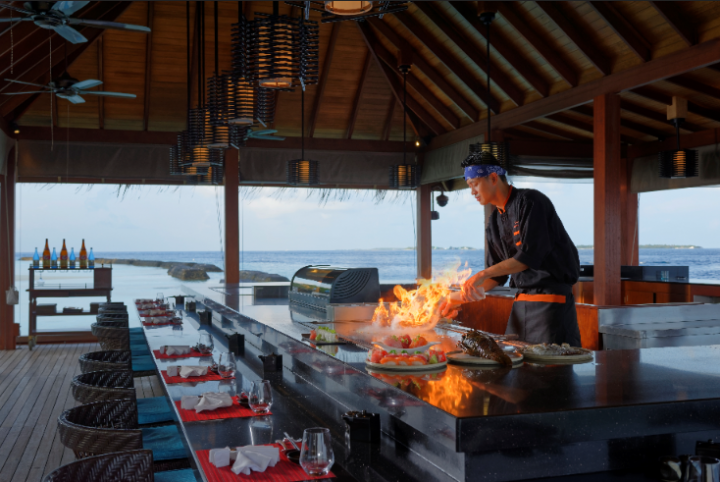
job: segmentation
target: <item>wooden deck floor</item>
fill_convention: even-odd
[[[76,405],[70,390],[72,377],[80,373],[78,358],[86,352],[101,350],[98,344],[58,344],[54,345],[39,345],[30,352],[25,346],[13,351],[0,351],[0,482],[39,482],[48,473],[60,466],[75,460],[74,454],[62,445],[57,434],[57,418],[63,411]],[[134,379],[138,398],[164,395],[159,380],[155,376]]]

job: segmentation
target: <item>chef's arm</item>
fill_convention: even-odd
[[[509,258],[479,272],[471,278],[473,284],[476,288],[483,287],[486,292],[498,285],[498,283],[492,279],[521,272],[527,269],[529,267],[514,258]],[[494,284],[490,287],[490,282]]]

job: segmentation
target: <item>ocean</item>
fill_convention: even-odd
[[[381,281],[385,283],[412,282],[416,273],[416,254],[414,250],[336,250],[330,251],[249,251],[241,254],[241,269],[274,273],[290,278],[301,267],[313,264],[326,264],[344,267],[378,267]],[[127,304],[140,297],[155,297],[159,292],[167,296],[181,293],[180,286],[185,283],[215,283],[223,278],[223,273],[209,273],[210,279],[206,281],[184,282],[168,276],[165,269],[124,265],[113,265],[113,300],[123,301]],[[640,249],[640,264],[654,265],[689,266],[691,282],[720,284],[720,249]],[[221,252],[105,252],[99,251],[94,254],[99,258],[129,258],[150,260],[215,264],[222,268],[224,264]],[[484,267],[484,250],[433,250],[433,267],[438,268],[467,263],[474,272]],[[16,285],[20,292],[20,303],[16,308],[16,320],[21,326],[21,335],[27,335],[28,315],[28,268],[31,262],[19,261],[19,257],[32,256],[32,253],[18,253],[16,263]],[[90,316],[38,317],[38,329],[52,331],[87,330],[95,317]],[[42,281],[47,284],[79,284],[93,280],[87,273],[45,273]],[[77,298],[52,299],[43,298],[40,303],[56,303],[59,313],[63,307],[82,307],[88,311],[90,301],[102,301],[101,299]],[[581,249],[579,253],[581,264],[592,264],[593,250]]]

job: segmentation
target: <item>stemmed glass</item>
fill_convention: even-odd
[[[161,305],[163,304],[164,300],[164,295],[162,292],[158,292],[156,296],[156,304]]]
[[[331,443],[331,436],[329,430],[325,428],[312,428],[304,430],[300,457],[299,462],[305,472],[311,476],[323,476],[328,474],[335,461]]]
[[[199,341],[197,346],[197,350],[204,355],[211,354],[214,348],[214,344],[212,336],[208,333],[204,332],[200,332]]]
[[[231,352],[222,352],[219,356],[218,363],[217,361],[219,375],[223,378],[231,378],[235,376],[236,366],[236,362],[235,355]]]
[[[249,398],[249,405],[253,412],[260,414],[267,413],[269,412],[272,404],[272,394],[270,382],[266,380],[260,380],[252,382]]]

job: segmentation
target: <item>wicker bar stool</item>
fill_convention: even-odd
[[[117,322],[97,322],[90,325],[92,334],[98,338],[98,342],[104,350],[130,350],[134,356],[150,356],[151,354],[143,332],[136,334],[127,327],[108,326]]]
[[[139,343],[144,345],[146,339],[142,327],[137,327],[129,328],[129,318],[127,314],[123,315],[113,314],[103,314],[96,317],[99,326],[122,327],[129,329],[130,337],[130,344]]]
[[[79,357],[79,361],[81,372],[84,373],[99,371],[131,370],[134,377],[150,376],[156,374],[155,366],[151,356],[133,356],[130,350],[110,350],[85,353]]]
[[[102,371],[85,373],[74,377],[70,387],[75,401],[82,403],[88,403],[106,400],[123,399],[130,399],[136,402],[138,414],[138,424],[145,426],[163,424],[175,421],[167,400],[164,396],[137,399],[132,372],[124,370],[122,371]]]
[[[152,450],[155,472],[188,468],[190,465],[182,438],[175,425],[145,428],[138,428],[138,418],[137,407],[133,400],[109,400],[81,405],[65,411],[58,417],[58,432],[63,445],[72,450],[77,458],[81,459],[87,457],[126,450],[147,449]]]

